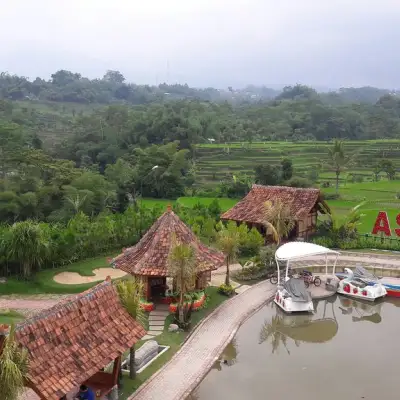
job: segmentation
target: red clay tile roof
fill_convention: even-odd
[[[220,219],[227,220],[232,220],[240,222],[246,222],[262,224],[265,213],[265,202],[278,199],[289,205],[292,213],[296,219],[300,219],[308,215],[314,206],[318,203],[323,203],[319,189],[307,188],[298,188],[278,186],[271,186],[253,185],[251,191],[239,202],[232,208],[223,214]],[[325,209],[327,207],[324,202]]]
[[[197,272],[203,272],[216,269],[224,264],[224,255],[219,251],[204,245],[200,242],[188,226],[185,225],[174,212],[168,209],[153,225],[149,230],[135,246],[124,250],[124,252],[112,260],[112,263],[115,267],[133,275],[160,276],[168,276],[168,258],[170,250],[173,245],[174,234],[179,243],[189,244],[194,247],[197,261]]]
[[[142,326],[129,315],[120,302],[117,292],[110,282],[106,281],[79,295],[69,297],[53,307],[17,325],[16,332],[16,340],[28,350],[30,363],[28,381],[47,400],[57,400],[65,394],[81,384],[128,349],[146,334]]]

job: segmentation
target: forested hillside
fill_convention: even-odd
[[[396,93],[373,88],[342,89],[334,93],[318,93],[311,88],[299,85],[284,88],[281,92],[251,86],[242,90],[193,89],[186,85],[164,85],[155,86],[126,84],[123,75],[117,71],[108,71],[102,79],[89,80],[78,74],[61,70],[52,75],[50,80],[24,78],[3,73],[0,78],[0,221],[12,222],[29,218],[53,221],[66,221],[81,210],[88,215],[95,215],[107,210],[122,211],[140,195],[161,198],[175,198],[220,185],[218,195],[241,196],[258,174],[278,173],[276,182],[282,182],[278,172],[265,169],[265,165],[293,162],[294,170],[291,175],[318,181],[317,160],[322,145],[312,151],[313,143],[334,139],[357,140],[400,139],[400,99]],[[389,155],[395,164],[385,167],[388,172],[397,166],[396,156],[398,144],[381,142],[379,146],[363,143],[365,150],[358,160],[357,173],[366,175]],[[291,147],[279,149],[279,142],[292,143]],[[348,149],[357,153],[358,146],[351,145]]]

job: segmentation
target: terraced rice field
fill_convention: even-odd
[[[272,142],[254,143],[250,145],[246,143],[208,144],[199,145],[196,152],[197,160],[197,165],[199,169],[200,185],[205,186],[215,186],[221,179],[239,172],[253,175],[255,165],[260,164],[279,164],[282,159],[286,157],[292,160],[297,175],[305,177],[322,162],[327,162],[328,142],[313,142]],[[362,176],[365,181],[371,181],[373,165],[381,158],[390,159],[400,170],[400,140],[377,140],[375,141],[349,141],[345,144],[347,154],[354,154],[355,164],[348,172]],[[334,180],[334,175],[326,165],[321,172],[319,180]],[[345,182],[348,174],[343,174],[340,179]]]

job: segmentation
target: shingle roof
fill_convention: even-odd
[[[46,400],[57,400],[65,394],[81,384],[128,349],[146,334],[144,328],[128,314],[120,302],[116,291],[110,281],[106,281],[79,295],[69,297],[58,304],[17,325],[16,332],[16,339],[23,347],[27,348],[29,355],[29,373],[28,380]]]
[[[200,242],[188,226],[183,223],[175,213],[169,208],[153,225],[149,230],[135,246],[124,250],[124,252],[112,260],[112,264],[117,268],[134,275],[159,276],[168,276],[168,258],[170,250],[173,245],[174,235],[178,243],[189,244],[194,247],[197,261],[197,272],[203,272],[216,269],[224,264],[224,255],[219,251],[206,246]]]
[[[265,213],[265,201],[273,201],[278,199],[289,205],[291,212],[296,219],[302,218],[308,215],[312,208],[318,203],[323,203],[319,189],[309,188],[298,188],[279,186],[271,186],[253,185],[251,191],[239,202],[232,208],[223,214],[220,219],[262,224]],[[325,208],[328,207],[324,204]]]

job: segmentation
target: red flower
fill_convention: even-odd
[[[353,293],[356,294],[358,293],[358,289],[357,288],[353,288]]]
[[[343,287],[343,289],[346,293],[350,293],[350,286],[351,285],[347,284]]]
[[[362,295],[366,296],[367,295],[367,291],[365,290],[363,290],[362,293]]]

